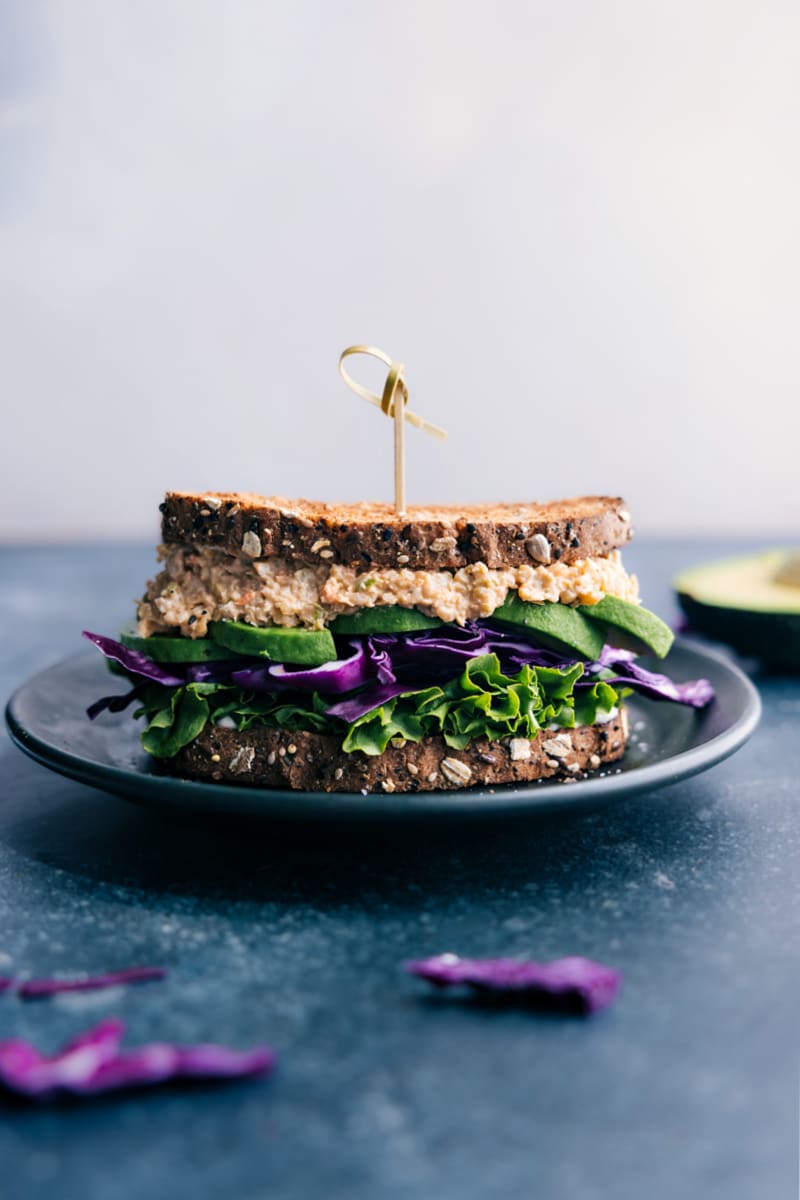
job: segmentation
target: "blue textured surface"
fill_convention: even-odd
[[[798,928],[800,860],[797,765],[800,689],[797,680],[758,679],[766,709],[760,731],[734,758],[695,780],[595,813],[540,819],[505,830],[439,831],[278,839],[265,829],[164,819],[50,774],[0,739],[0,974],[106,969],[139,963],[169,966],[167,982],[33,1003],[0,996],[0,1036],[21,1035],[49,1048],[105,1014],[128,1020],[132,1041],[159,1038],[276,1044],[283,1058],[273,1079],[218,1088],[175,1089],[39,1110],[0,1104],[0,1196],[108,1200],[161,1196],[368,1200],[540,1197],[777,1199],[796,1195]],[[114,633],[153,564],[149,548],[0,550],[0,670],[4,694],[36,670],[73,651],[83,624]],[[622,968],[626,984],[617,1006],[591,1021],[486,1011],[434,998],[399,972],[401,960],[451,949],[469,954],[588,955]],[[722,545],[659,543],[626,551],[650,606],[670,615],[669,577],[676,568],[726,551]]]

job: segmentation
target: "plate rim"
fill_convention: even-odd
[[[700,661],[713,661],[744,694],[739,713],[731,724],[705,742],[620,774],[613,772],[577,781],[566,788],[564,783],[499,785],[491,793],[488,788],[389,794],[350,792],[297,791],[207,782],[144,772],[137,769],[101,763],[53,744],[28,729],[16,710],[30,689],[56,669],[89,660],[92,652],[84,651],[62,658],[35,673],[15,689],[5,708],[5,719],[12,742],[31,759],[63,776],[146,807],[173,810],[191,808],[240,818],[247,815],[276,819],[302,820],[325,817],[391,820],[400,817],[534,814],[549,811],[579,808],[665,786],[715,766],[740,748],[755,731],[763,711],[758,689],[737,664],[722,652],[678,638],[674,647]],[[236,806],[231,808],[231,793],[237,794]]]

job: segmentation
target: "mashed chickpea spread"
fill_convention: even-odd
[[[454,571],[383,568],[364,570],[339,565],[297,566],[277,557],[258,560],[232,555],[217,549],[162,545],[158,553],[165,567],[150,584],[138,608],[140,637],[179,629],[185,637],[205,637],[209,621],[237,620],[258,626],[276,625],[321,628],[340,614],[363,608],[392,605],[418,609],[425,614],[462,625],[468,620],[489,617],[503,603],[509,590],[517,590],[521,599],[534,603],[555,602],[570,605],[594,605],[608,594],[639,603],[637,578],[625,572],[618,552],[566,564],[530,565],[493,570],[479,562]]]

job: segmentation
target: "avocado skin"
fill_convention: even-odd
[[[677,597],[692,631],[704,634],[713,639],[727,643],[742,654],[759,658],[772,668],[785,671],[800,672],[800,614],[750,610],[706,604],[679,590]]]
[[[353,613],[344,614],[335,618],[329,627],[333,634],[352,635],[360,635],[414,632],[441,626],[444,622],[437,618],[427,616],[414,609],[409,609],[398,606],[381,607],[360,609]]]
[[[640,606],[615,596],[606,595],[594,606],[581,606],[580,611],[590,620],[599,622],[604,632],[606,642],[616,648],[629,649],[638,654],[653,653],[660,658],[666,657],[674,641],[674,633],[659,617]]]
[[[210,622],[209,633],[213,640],[239,654],[268,659],[272,661],[290,663],[307,666],[318,666],[335,659],[337,654],[332,635],[327,629],[309,630],[291,627],[257,627],[234,621]]]
[[[604,632],[600,625],[591,621],[578,609],[552,602],[547,602],[535,604],[521,600],[516,592],[510,592],[503,605],[492,614],[491,620],[529,629],[543,645],[561,652],[572,652],[587,660],[592,661],[598,658],[604,645]]]

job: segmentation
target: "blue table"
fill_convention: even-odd
[[[223,827],[146,811],[49,774],[0,740],[0,973],[36,974],[152,963],[171,968],[167,982],[28,1004],[0,996],[0,1036],[23,1035],[50,1049],[106,1014],[127,1020],[132,1042],[162,1038],[276,1044],[282,1061],[273,1078],[221,1087],[178,1088],[36,1110],[5,1103],[0,1109],[0,1196],[54,1200],[218,1199],[343,1200],[519,1200],[524,1197],[636,1200],[787,1198],[796,1194],[797,1118],[798,879],[800,875],[799,683],[758,677],[766,710],[760,730],[738,755],[699,778],[601,811],[540,819],[509,829],[367,834],[286,841],[266,827]],[[0,676],[5,694],[36,670],[77,649],[81,626],[114,633],[154,564],[149,548],[114,547],[0,550]],[[617,1006],[591,1020],[486,1011],[430,998],[398,969],[403,959],[444,950],[551,957],[579,952],[623,968],[626,985]],[[626,555],[652,608],[674,617],[668,580],[677,567],[724,553],[725,545],[640,542]]]

